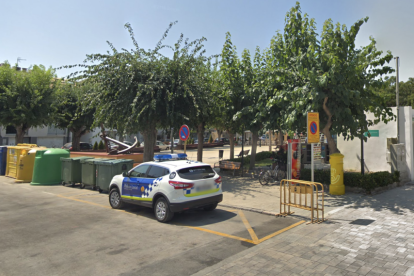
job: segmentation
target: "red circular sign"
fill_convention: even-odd
[[[310,130],[311,134],[316,134],[318,129],[316,122],[312,121],[310,125]]]
[[[190,131],[187,125],[182,125],[179,131],[179,137],[182,141],[186,141],[189,137]]]

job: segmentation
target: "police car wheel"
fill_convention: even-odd
[[[111,190],[109,194],[109,202],[112,208],[116,209],[120,209],[122,208],[124,204],[122,200],[121,199],[120,193],[119,193],[118,189],[115,188]]]
[[[215,203],[215,204],[210,205],[203,208],[205,211],[211,211],[215,210],[218,204],[219,203]]]
[[[155,216],[158,221],[163,223],[167,222],[173,218],[174,214],[174,213],[170,211],[169,206],[169,205],[166,199],[162,197],[160,197],[156,202],[154,210]]]

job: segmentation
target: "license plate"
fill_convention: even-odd
[[[202,184],[196,187],[197,192],[198,191],[204,191],[212,189],[212,186],[209,184]]]

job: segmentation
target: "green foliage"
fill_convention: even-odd
[[[287,129],[303,131],[306,126],[306,114],[312,110],[319,112],[321,128],[328,140],[332,142],[331,133],[340,134],[348,140],[358,136],[380,120],[387,122],[395,118],[390,109],[385,107],[381,98],[371,91],[382,86],[382,76],[392,72],[392,68],[383,64],[391,62],[392,56],[388,51],[384,56],[376,47],[376,41],[370,37],[370,44],[360,48],[356,48],[356,37],[363,23],[367,22],[368,18],[360,19],[348,29],[345,25],[335,24],[329,19],[325,21],[320,39],[317,38],[315,21],[302,14],[299,2],[288,13],[285,20],[285,26],[283,34],[278,33],[272,40],[269,52],[274,70],[274,79],[279,81],[269,102],[269,107],[277,107],[284,106],[281,120]],[[376,120],[368,120],[364,112],[371,111],[375,116]],[[330,153],[338,152],[334,143],[330,143]]]
[[[141,145],[140,141],[137,141],[136,147],[138,147],[136,148],[140,147],[140,143]]]
[[[208,140],[208,143],[213,143],[213,138],[211,134],[210,135],[210,136]]]
[[[93,150],[98,150],[98,144],[96,140],[93,146]]]
[[[344,185],[350,187],[354,187],[361,188],[367,191],[368,193],[372,190],[378,187],[384,187],[395,182],[399,182],[399,173],[398,171],[393,174],[386,171],[378,172],[368,173],[363,175],[358,172],[344,172]],[[314,170],[314,178],[315,182],[318,182],[323,184],[330,185],[330,170]],[[310,181],[311,179],[311,169],[302,169],[300,179]]]
[[[380,89],[375,91],[384,101],[386,106],[391,107],[396,106],[396,76],[386,77],[385,79],[384,86]],[[399,81],[399,106],[410,106],[414,108],[414,78],[409,78],[407,82]]]
[[[181,34],[176,43],[172,46],[163,44],[169,31],[176,22],[171,23],[154,49],[145,50],[139,47],[130,24],[124,25],[129,33],[135,49],[118,51],[112,44],[108,42],[111,51],[105,54],[95,54],[87,55],[86,65],[80,65],[86,69],[71,76],[79,80],[87,79],[88,82],[99,83],[104,91],[97,91],[90,93],[87,102],[96,108],[95,119],[95,126],[104,123],[106,127],[114,129],[121,133],[126,132],[131,133],[139,131],[143,132],[145,145],[144,156],[144,161],[153,160],[153,147],[149,146],[155,142],[154,132],[156,128],[168,129],[173,126],[177,130],[184,118],[195,118],[195,125],[202,119],[206,122],[206,114],[210,114],[209,105],[212,101],[209,95],[209,76],[208,59],[204,57],[203,45],[205,38],[190,41]],[[166,50],[172,50],[171,58],[161,53]]]
[[[16,127],[17,133],[16,137],[22,140],[15,143],[22,142],[23,134],[31,127],[45,126],[52,124],[52,118],[51,114],[54,114],[55,109],[53,104],[55,99],[55,92],[59,86],[59,82],[56,78],[55,71],[51,68],[47,69],[42,65],[36,65],[27,72],[21,71],[16,71],[16,68],[12,67],[6,61],[3,66],[0,66],[0,125],[12,125]]]
[[[105,149],[105,147],[103,141],[101,140],[98,145],[98,149],[100,150]]]
[[[80,142],[80,137],[90,130],[94,120],[95,109],[87,99],[87,96],[92,93],[96,93],[97,91],[101,91],[99,85],[85,81],[77,83],[64,83],[59,87],[54,105],[56,109],[56,112],[54,116],[54,122],[57,127],[64,128],[68,128],[73,134],[73,142]],[[79,149],[79,144],[73,146],[75,151]]]

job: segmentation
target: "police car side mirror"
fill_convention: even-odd
[[[129,177],[129,173],[128,172],[124,172],[122,173],[123,177]]]

